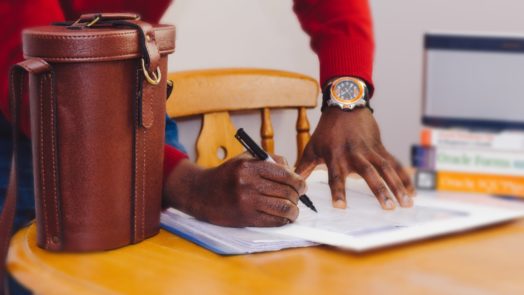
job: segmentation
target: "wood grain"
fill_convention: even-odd
[[[219,256],[176,236],[163,231],[158,235],[139,244],[112,251],[87,254],[59,254],[45,251],[36,246],[36,231],[33,225],[18,232],[12,241],[8,261],[8,268],[15,278],[39,294],[252,294],[521,294],[523,289],[524,265],[524,220],[464,234],[446,237],[364,254],[356,254],[333,248],[323,246],[252,255],[234,256]]]
[[[205,70],[178,72],[169,74],[168,79],[173,81],[174,89],[167,103],[167,112],[170,117],[181,117],[213,112],[261,109],[265,107],[272,108],[292,108],[302,106],[312,108],[316,106],[320,89],[315,79],[307,76],[295,73],[282,71],[259,69],[211,69]]]

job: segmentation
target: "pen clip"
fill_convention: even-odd
[[[252,150],[250,146],[245,142],[241,136],[237,133],[236,135],[235,133],[235,137],[253,157],[257,158],[257,157],[256,153]]]
[[[252,154],[254,158],[262,160],[265,160],[269,158],[269,156],[242,128],[239,128],[236,133],[235,136],[248,151]]]

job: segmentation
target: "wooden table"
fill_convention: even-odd
[[[58,254],[45,251],[36,246],[35,224],[18,232],[12,241],[8,261],[8,267],[13,276],[38,294],[267,294],[479,294],[524,294],[524,220],[464,234],[435,239],[359,255],[324,246],[250,255],[222,257],[167,232],[162,231],[155,237],[136,245],[108,252],[87,254]]]

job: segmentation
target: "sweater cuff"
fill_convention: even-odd
[[[178,150],[171,146],[166,144],[165,146],[164,144],[164,181],[174,168],[178,165],[180,161],[184,159],[188,159],[188,156],[184,153]]]
[[[330,38],[323,41],[317,52],[319,58],[320,68],[320,78],[321,86],[324,87],[326,82],[333,78],[343,76],[350,76],[359,78],[365,81],[369,89],[369,97],[373,96],[374,88],[372,77],[373,59],[373,45],[364,41],[353,43],[350,42],[350,38]]]

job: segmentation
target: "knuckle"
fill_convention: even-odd
[[[286,200],[280,200],[282,201],[271,202],[270,201],[269,206],[272,210],[272,211],[280,213],[285,215],[285,214],[289,213],[294,205],[290,202]]]
[[[375,168],[370,164],[364,164],[361,169],[363,175],[368,176],[370,176],[374,174],[375,170]]]
[[[245,169],[249,168],[249,165],[251,161],[250,161],[247,159],[242,159],[239,161],[239,165],[241,169]]]
[[[297,194],[297,193],[293,188],[289,187],[285,186],[287,187],[284,187],[283,192],[285,197],[290,198]]]
[[[346,152],[350,153],[354,153],[362,149],[362,145],[359,143],[351,142],[347,142],[344,144],[344,148]]]
[[[376,191],[379,195],[387,195],[389,192],[389,190],[382,184],[377,186]]]
[[[241,187],[247,184],[247,180],[245,176],[241,174],[242,175],[239,175],[236,179],[235,184],[236,182],[237,187]]]
[[[250,199],[246,193],[242,192],[238,192],[237,195],[236,195],[239,206],[239,208],[243,211],[248,208],[247,205],[249,204],[250,200]]]
[[[331,174],[330,172],[328,179],[329,177],[329,181],[331,184],[334,183],[338,182],[342,178],[340,173],[338,172],[332,172]]]
[[[381,160],[380,160],[379,164],[379,168],[383,171],[387,171],[392,169],[392,165],[391,164],[388,160],[384,159],[383,159]]]
[[[299,195],[301,195],[305,193],[307,189],[307,186],[305,180],[301,179],[298,184],[298,190],[297,190]]]
[[[291,221],[295,221],[298,217],[299,213],[298,207],[295,206],[294,205],[293,210],[291,210],[289,218]]]
[[[276,226],[281,226],[285,225],[289,223],[289,220],[287,218],[281,217],[276,217],[274,223],[272,223]]]

